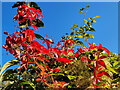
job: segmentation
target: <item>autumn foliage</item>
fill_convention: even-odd
[[[82,88],[86,89],[91,88],[107,88],[120,87],[119,82],[120,78],[119,71],[119,67],[118,67],[120,63],[118,60],[118,55],[116,55],[112,53],[100,43],[98,47],[95,43],[89,43],[88,40],[90,38],[94,38],[93,34],[89,34],[89,32],[94,32],[95,30],[92,26],[92,24],[97,21],[95,19],[99,17],[100,16],[96,16],[92,18],[90,17],[88,22],[85,18],[85,25],[79,28],[77,24],[72,25],[72,26],[71,30],[74,31],[69,34],[67,32],[66,36],[62,37],[61,41],[58,41],[58,43],[55,43],[52,39],[48,38],[47,39],[47,35],[44,37],[38,34],[34,33],[34,30],[39,30],[39,26],[44,28],[44,24],[41,19],[43,16],[42,11],[38,5],[34,2],[28,2],[30,3],[22,2],[17,2],[11,7],[13,8],[17,8],[17,13],[14,18],[14,20],[17,20],[19,25],[20,30],[19,31],[15,31],[12,35],[5,31],[4,32],[7,36],[5,45],[3,45],[3,48],[15,57],[17,58],[8,62],[2,67],[1,74],[1,78],[2,82],[10,82],[4,86],[3,84],[3,88],[9,89],[12,88],[29,88],[33,89],[44,88]],[[19,65],[19,67],[14,69],[9,69],[5,71],[5,69],[14,65]],[[82,43],[81,38],[88,42],[89,47],[88,48]],[[83,9],[79,9],[81,14],[84,12],[85,8],[81,8]],[[83,80],[87,80],[87,82],[83,84]],[[87,73],[87,78],[83,73]],[[87,4],[86,9],[90,8]],[[113,76],[118,75],[118,78]],[[75,70],[76,68],[77,70],[73,72],[72,70]],[[37,39],[41,39],[38,42]],[[77,29],[79,30],[74,30]],[[80,46],[75,46],[78,45]],[[114,86],[117,85],[119,86]]]

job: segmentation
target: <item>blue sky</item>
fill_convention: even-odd
[[[76,2],[38,2],[37,4],[40,6],[43,12],[44,18],[41,20],[44,22],[45,26],[44,28],[39,28],[40,30],[36,32],[40,34],[44,37],[47,33],[49,38],[51,38],[52,37],[55,42],[56,42],[61,39],[62,36],[66,34],[64,33],[71,32],[70,28],[73,27],[70,25],[77,24],[80,26],[82,26],[83,22],[83,14],[79,13],[79,8],[85,7],[88,3],[90,6],[90,7],[86,16],[86,19],[90,17],[99,16],[101,17],[95,20],[98,22],[94,24],[93,27],[95,28],[96,32],[93,33],[95,38],[88,41],[92,43],[93,42],[99,45],[100,42],[104,47],[108,48],[111,52],[118,53],[118,3],[116,2]],[[13,18],[17,13],[16,9],[12,9],[12,4],[13,6],[14,2],[2,2],[2,45],[6,44],[5,43],[6,35],[3,34],[5,30],[11,34],[15,31],[16,31],[15,26],[17,23],[18,22],[13,22]],[[2,64],[5,64],[7,61],[12,60],[13,60],[12,55],[6,55],[6,53],[7,53],[5,49],[2,49]]]

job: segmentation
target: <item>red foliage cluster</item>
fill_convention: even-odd
[[[19,21],[19,23],[21,23],[22,21],[22,23],[27,21],[25,20],[30,20],[31,21],[31,25],[35,30],[39,28],[33,24],[33,19],[35,22],[37,17],[40,21],[42,16],[43,17],[42,13],[40,9],[36,9],[33,7],[29,7],[28,5],[24,4],[22,6],[18,6],[17,12],[19,13],[14,17],[14,19]]]

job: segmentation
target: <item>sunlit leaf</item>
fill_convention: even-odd
[[[107,65],[107,69],[113,72],[114,73],[118,74],[119,73],[114,70],[114,69]]]
[[[87,19],[92,20],[91,16],[90,18]]]
[[[101,16],[96,16],[94,17],[92,18],[94,19],[99,18]]]
[[[118,64],[120,63],[119,61],[114,61],[113,66],[114,67]]]
[[[89,40],[87,39],[89,38],[85,38],[85,41]]]
[[[83,13],[83,11],[80,11],[80,13]]]
[[[83,8],[79,9],[81,14],[82,12],[83,14],[83,10],[86,8]]]
[[[1,70],[0,74],[1,76],[1,73],[9,67],[15,65],[20,64],[19,61],[20,60],[15,59],[17,60],[13,60],[6,62],[8,63],[5,63]]]
[[[92,21],[96,23],[96,20],[94,20]]]
[[[76,24],[72,25],[74,28],[77,28],[78,26],[79,25]]]
[[[68,75],[67,77],[71,80],[76,78],[76,76],[74,76]]]
[[[74,30],[74,28],[71,28],[71,30]]]
[[[89,8],[89,4],[87,4],[86,8]]]
[[[79,35],[78,38],[83,38],[83,36]]]
[[[93,34],[90,34],[89,36],[90,38],[94,38]]]
[[[86,22],[85,23],[86,25],[88,21],[86,19],[82,19]]]

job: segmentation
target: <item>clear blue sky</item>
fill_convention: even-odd
[[[91,43],[93,42],[97,44],[98,46],[100,42],[104,47],[105,47],[109,49],[110,51],[118,54],[118,3],[116,2],[76,2],[38,2],[37,4],[40,6],[43,12],[44,18],[41,20],[44,22],[45,26],[44,28],[40,28],[40,29],[41,30],[36,32],[44,36],[47,34],[50,39],[52,35],[53,40],[56,42],[61,39],[62,36],[66,34],[64,33],[71,32],[70,28],[73,27],[70,25],[77,24],[80,26],[83,24],[83,14],[79,13],[79,8],[85,7],[88,3],[90,6],[89,10],[86,17],[87,18],[96,16],[100,16],[100,18],[96,19],[98,21],[92,26],[95,28],[96,32],[91,34],[94,34],[95,38],[88,41]],[[3,2],[2,5],[2,45],[6,44],[5,43],[6,35],[3,34],[5,30],[11,34],[16,30],[14,26],[18,23],[17,22],[13,22],[13,18],[17,13],[16,9],[12,9],[12,4],[13,6],[14,2]],[[7,53],[5,49],[2,49],[2,64],[4,64],[8,61],[13,59],[12,56],[13,55],[6,55],[6,53]]]

